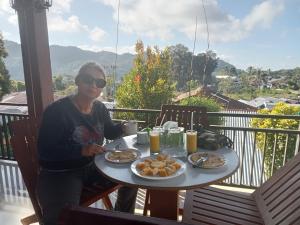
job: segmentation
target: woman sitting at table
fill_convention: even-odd
[[[77,94],[65,97],[49,105],[44,112],[41,127],[39,131],[38,144],[39,161],[41,169],[38,179],[37,190],[38,199],[42,212],[43,225],[52,225],[57,224],[57,220],[60,212],[65,205],[78,205],[80,200],[81,191],[83,186],[98,184],[104,187],[112,187],[114,183],[102,176],[97,170],[93,162],[94,156],[104,151],[102,146],[104,138],[110,139],[114,139],[122,135],[124,126],[123,124],[113,124],[108,111],[104,104],[96,99],[100,94],[106,84],[104,71],[95,63],[87,63],[81,67],[75,81],[78,88]],[[115,206],[115,210],[126,212],[134,212],[137,189],[127,187],[123,187],[118,190],[118,197]]]

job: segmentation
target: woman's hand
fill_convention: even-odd
[[[88,145],[82,148],[81,153],[82,155],[87,157],[97,155],[95,154],[99,154],[105,152],[105,150],[102,146],[95,144],[90,144],[92,145]]]

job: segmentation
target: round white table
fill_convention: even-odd
[[[227,148],[223,148],[212,152],[221,153],[224,157],[226,162],[223,167],[211,169],[195,168],[188,162],[186,157],[182,158],[178,158],[186,164],[186,169],[184,173],[177,177],[163,180],[151,180],[142,178],[136,175],[132,172],[130,167],[131,163],[125,164],[118,164],[109,162],[105,160],[104,154],[97,155],[95,158],[95,163],[100,172],[109,179],[117,183],[135,187],[148,189],[150,193],[150,210],[151,216],[168,218],[171,219],[177,219],[178,209],[178,191],[184,189],[192,189],[207,186],[207,185],[216,183],[232,175],[239,168],[239,159],[236,153],[231,149]],[[119,149],[134,148],[141,152],[141,157],[145,157],[150,155],[149,145],[140,145],[136,144],[136,135],[124,137],[114,141],[104,146],[108,149],[113,149],[119,145]],[[203,151],[200,148],[199,151]]]

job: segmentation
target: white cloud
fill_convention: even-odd
[[[207,34],[205,20],[203,13],[202,1],[196,0],[175,1],[163,0],[129,0],[127,1],[121,1],[120,8],[120,29],[130,33],[136,33],[137,35],[170,40],[178,32],[184,33],[192,40],[194,36],[195,24],[196,15],[198,19],[198,29],[197,38],[206,39]],[[266,28],[270,27],[273,21],[284,9],[284,0],[264,0],[249,10],[249,14],[242,19],[237,18],[223,11],[218,4],[218,0],[211,0],[209,1],[204,1],[206,10],[210,36],[211,41],[222,42],[237,41],[246,37],[251,32],[258,27]],[[114,12],[113,18],[117,21],[117,1],[103,0],[98,1],[113,8]]]
[[[284,9],[284,2],[279,0],[267,0],[258,5],[255,6],[252,10],[249,15],[247,15],[243,21],[243,23],[245,26],[246,30],[251,30],[257,26],[262,26],[260,27],[266,28],[270,27],[272,22],[276,16],[278,16]]]
[[[59,15],[53,15],[48,17],[48,27],[49,31],[54,31],[69,32],[73,32],[88,31],[88,26],[81,24],[78,17],[74,15],[71,16],[66,19],[63,19],[63,17]]]
[[[217,54],[218,57],[223,60],[229,62],[234,58],[232,55],[221,54]]]
[[[105,31],[98,27],[96,27],[90,31],[90,39],[96,42],[102,41],[103,39],[107,34]]]
[[[71,7],[72,3],[73,0],[55,0],[57,1],[53,1],[53,5],[50,9],[50,13],[48,15],[48,28],[50,32],[61,32],[74,33],[85,32],[89,37],[92,41],[97,42],[101,41],[106,35],[106,32],[102,29],[98,27],[91,28],[87,25],[82,23],[77,15],[72,14]],[[69,14],[71,14],[72,15],[68,16],[65,16]]]
[[[18,24],[18,19],[17,14],[13,15],[12,15],[8,17],[8,19],[9,23],[10,23],[17,26]]]
[[[0,0],[0,14],[1,18],[5,18],[9,23],[14,25],[17,26],[17,15],[14,9],[12,9],[9,3],[9,0]]]
[[[68,12],[70,12],[71,6],[73,0],[55,0],[52,5],[51,9],[50,9],[52,13],[58,14],[62,14]]]
[[[1,31],[1,33],[3,36],[3,38],[7,40],[11,38],[12,34],[9,32],[5,31]]]
[[[0,12],[13,13],[14,11],[10,6],[9,1],[7,0],[0,0]]]

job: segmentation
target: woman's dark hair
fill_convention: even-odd
[[[79,84],[78,83],[81,77],[85,75],[87,70],[90,69],[94,69],[100,72],[104,77],[105,80],[105,74],[104,70],[101,66],[94,62],[88,62],[81,66],[81,68],[80,68],[78,73],[75,78],[75,84]]]

